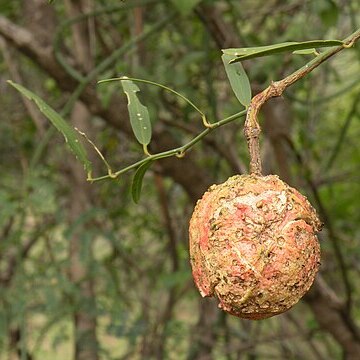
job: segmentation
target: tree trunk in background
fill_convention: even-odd
[[[326,283],[321,274],[318,274],[316,280],[309,292],[305,295],[304,299],[311,309],[320,327],[324,329],[333,336],[336,342],[342,347],[344,359],[349,360],[356,360],[360,358],[360,330],[353,320],[346,308],[346,304],[342,301]],[[299,185],[293,183],[289,160],[291,158],[287,139],[291,139],[291,114],[286,102],[282,99],[275,99],[265,105],[263,109],[265,117],[264,129],[266,134],[273,149],[274,157],[274,162],[266,168],[270,173],[273,166],[277,165],[281,178],[292,186]]]
[[[32,33],[36,34],[37,40],[41,44],[45,46],[52,46],[52,39],[56,31],[57,23],[56,15],[53,7],[49,6],[48,2],[43,0],[22,0],[22,9],[24,16],[25,23],[24,24]]]
[[[217,330],[217,324],[220,311],[217,306],[217,301],[213,298],[201,298],[199,305],[199,318],[197,323],[193,330],[190,341],[190,348],[187,360],[210,360],[214,359],[213,354],[213,349],[216,342]]]
[[[292,116],[291,109],[283,98],[279,98],[275,99],[272,99],[263,106],[263,112],[265,119],[263,127],[265,137],[264,148],[270,151],[263,150],[263,171],[264,175],[277,173],[283,181],[293,186],[298,184],[291,184],[293,182],[289,166],[289,160],[291,161],[290,151],[287,140],[290,137],[292,125]]]
[[[87,243],[90,249],[84,247],[83,235],[86,233],[85,224],[80,224],[75,230],[70,239],[70,277],[73,283],[79,287],[80,292],[79,301],[75,301],[76,305],[74,316],[75,348],[75,360],[98,360],[98,345],[96,333],[96,305],[93,280],[90,274],[89,263],[92,257],[91,242]],[[90,207],[91,185],[87,182],[83,167],[71,154],[69,157],[71,184],[69,219],[70,223],[76,222]],[[79,68],[86,73],[90,71],[92,67],[92,61],[88,23],[86,21],[75,24],[72,28],[72,32],[74,49],[73,54]],[[90,125],[91,115],[86,107],[82,103],[77,102],[74,107],[71,115],[71,119],[73,126],[78,128],[88,134],[92,133]],[[82,1],[66,0],[65,4],[69,17],[74,17],[86,11],[86,6],[89,5],[89,1]],[[91,258],[83,257],[84,252],[89,253]]]
[[[98,360],[98,351],[96,332],[96,308],[93,281],[89,273],[89,265],[85,262],[90,260],[82,254],[86,253],[91,253],[91,249],[86,249],[82,236],[86,230],[84,228],[86,224],[77,225],[75,231],[71,234],[70,243],[70,279],[79,289],[79,299],[75,301],[74,323],[75,341],[75,360]],[[83,167],[72,155],[68,155],[68,159],[71,171],[70,175],[71,181],[71,192],[69,198],[70,205],[69,210],[69,219],[70,225],[75,223],[90,207],[90,185],[86,180]],[[84,122],[88,122],[89,114],[85,107],[77,102],[72,113],[72,121],[73,125],[84,129]]]
[[[343,352],[343,358],[346,360],[358,360],[360,357],[360,330],[348,313],[345,308],[345,305],[325,282],[320,273],[309,293],[305,295],[304,299],[312,309],[314,316],[321,327],[329,332],[342,348]]]
[[[52,34],[54,34],[57,23],[54,9],[42,0],[28,0],[23,1],[22,12],[24,23],[30,31],[37,34],[38,41],[44,46],[49,46],[52,41]],[[15,277],[17,267],[25,260],[32,248],[40,237],[40,233],[32,239],[30,239],[22,245],[23,249],[17,248],[13,254],[1,254],[6,256],[7,268],[2,268],[2,272],[0,278],[0,287],[10,288]],[[9,350],[7,360],[32,360],[33,357],[28,348],[27,341],[22,343],[27,331],[23,332],[24,328],[17,324],[9,325],[8,338],[8,342]],[[10,48],[4,39],[0,38],[0,47],[2,55],[12,77],[15,81],[21,84],[23,83],[21,68],[17,52]],[[30,101],[23,97],[22,99],[29,115],[32,119],[36,128],[38,135],[43,136],[45,132],[45,125],[47,121],[38,111],[37,107]],[[25,79],[36,84],[36,80],[32,79]],[[11,232],[12,228],[11,223],[9,227],[9,232]],[[43,222],[46,222],[44,218]]]
[[[220,311],[217,305],[217,300],[213,299],[199,297],[199,317],[197,323],[194,328],[190,342],[188,360],[213,360],[213,350],[216,343],[217,330],[220,326],[219,319]],[[214,42],[219,49],[237,46],[240,42],[235,31],[230,24],[224,22],[222,12],[215,4],[209,5],[199,4],[195,10],[197,15],[209,33]],[[193,183],[191,192],[186,189],[194,205],[213,181],[209,176],[205,173],[201,180],[199,175],[197,181]]]

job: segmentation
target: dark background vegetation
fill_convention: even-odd
[[[359,165],[360,161],[359,82],[359,47],[343,51],[287,90],[282,98],[269,101],[262,110],[262,151],[265,173],[274,173],[306,194],[317,209],[326,226],[321,234],[322,262],[321,270],[311,291],[290,312],[262,321],[244,321],[217,310],[216,301],[201,298],[193,284],[188,255],[188,222],[195,202],[211,184],[221,182],[236,173],[247,173],[248,158],[241,119],[214,131],[181,159],[171,158],[158,161],[145,176],[143,192],[139,205],[134,204],[130,196],[131,173],[117,180],[88,184],[82,167],[65,147],[62,136],[55,133],[33,104],[26,101],[5,82],[10,79],[22,84],[41,96],[95,142],[116,170],[144,157],[129,125],[125,98],[118,83],[96,85],[97,80],[122,75],[141,77],[168,85],[195,101],[213,122],[243,109],[231,91],[221,61],[220,48],[258,46],[282,42],[337,38],[342,39],[354,31],[359,23],[359,2],[355,0],[302,0],[180,1],[55,0],[50,4],[44,0],[0,0],[0,88],[0,158],[1,162],[0,197],[0,359],[202,359],[226,360],[245,359],[360,359],[360,256]],[[142,100],[149,108],[154,130],[150,151],[155,152],[176,147],[188,141],[203,129],[198,113],[174,96],[155,87],[140,85]],[[255,93],[302,66],[311,56],[284,54],[243,62]],[[99,175],[107,172],[94,153],[95,173]],[[68,20],[97,10],[93,17],[80,17],[69,26]],[[85,84],[83,79],[95,69],[97,73]],[[74,91],[81,80],[85,85],[74,97]],[[68,99],[77,100],[69,107]]]

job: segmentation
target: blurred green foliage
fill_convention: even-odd
[[[72,316],[80,307],[97,316],[98,351],[100,359],[156,359],[155,353],[145,354],[144,348],[164,346],[163,359],[190,359],[198,330],[199,296],[193,285],[187,250],[187,226],[194,203],[181,185],[154,164],[145,175],[141,200],[137,206],[131,199],[131,176],[123,175],[118,180],[92,184],[91,208],[69,224],[67,216],[72,185],[68,159],[61,135],[53,134],[42,152],[43,139],[17,93],[5,83],[14,76],[10,63],[2,56],[0,66],[1,89],[0,140],[0,357],[6,357],[11,349],[9,335],[13,329],[20,329],[19,358],[29,351],[35,359],[67,359],[72,357],[74,339]],[[343,2],[332,0],[310,1],[174,1],[137,2],[145,9],[142,15],[143,32],[158,23],[175,7],[179,12],[175,19],[118,58],[114,64],[98,75],[98,79],[126,75],[153,80],[171,87],[193,100],[214,121],[238,112],[241,108],[229,85],[221,60],[221,52],[210,26],[219,20],[224,28],[217,34],[239,47],[268,45],[288,41],[343,38],[353,31],[358,23],[360,6],[356,0]],[[359,323],[360,284],[357,280],[360,270],[360,217],[359,206],[360,122],[358,100],[359,86],[359,45],[353,49],[345,50],[284,93],[289,123],[281,128],[290,138],[293,151],[286,149],[292,181],[317,204],[306,180],[310,177],[340,241],[353,291],[353,319]],[[260,322],[241,321],[234,317],[219,315],[214,323],[216,339],[212,345],[214,359],[296,359],[341,358],[341,347],[318,323],[306,303],[300,303],[290,313]],[[240,120],[215,131],[190,153],[207,176],[206,183],[223,181],[236,171],[229,159],[232,155],[243,167],[249,162]],[[139,84],[142,94],[141,102],[147,105],[155,132],[165,129],[167,136],[182,145],[203,129],[197,113],[186,103],[159,88]],[[133,39],[135,17],[133,9],[102,14],[96,17],[93,44],[94,63],[98,64],[112,52]],[[133,138],[103,122],[96,113],[91,119],[95,132],[90,136],[116,170],[141,159],[141,148]],[[254,94],[302,66],[312,55],[282,54],[244,62]],[[61,113],[70,93],[62,90],[53,78],[17,51],[14,58],[24,84],[33,90]],[[93,281],[96,296],[93,303],[85,303],[79,290],[81,284],[74,284],[69,277],[69,240],[80,228],[81,260],[88,270],[86,277]],[[320,235],[323,252],[322,274],[341,299],[344,295],[342,280],[327,228]],[[31,14],[24,14],[21,1],[0,1],[1,14],[22,26],[27,19],[31,24]],[[267,130],[262,140],[267,170],[279,172]],[[120,84],[112,83],[96,88],[104,105],[110,107],[112,94],[121,92]],[[51,6],[55,12],[58,29],[67,17],[63,1],[53,1]],[[68,28],[62,35],[61,53],[71,52],[71,34]],[[96,9],[118,5],[118,0],[92,2]],[[160,195],[164,191],[171,224],[167,223]],[[171,252],[171,235],[175,240],[175,254]],[[162,186],[157,183],[156,176],[162,176]],[[100,164],[95,170],[107,173]],[[174,158],[180,168],[183,160]],[[50,127],[44,122],[45,134]],[[262,122],[268,121],[263,113]],[[169,235],[169,225],[174,233]]]

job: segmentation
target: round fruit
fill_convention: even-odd
[[[242,175],[230,177],[224,184],[211,186],[196,206],[190,221],[190,256],[194,280],[202,296],[216,296],[219,300],[219,307],[236,316],[249,319],[264,319],[286,311],[299,301],[312,285],[320,263],[320,249],[316,234],[322,227],[314,209],[305,197],[274,175],[264,176]]]

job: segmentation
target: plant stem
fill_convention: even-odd
[[[198,112],[201,116],[203,123],[205,127],[213,127],[211,126],[213,125],[208,123],[205,115],[192,101],[185,96],[178,92],[166,86],[156,82],[132,77],[123,76],[121,77],[111,78],[98,81],[98,85],[99,84],[115,81],[120,81],[131,80],[131,81],[143,83],[153,85],[163,89],[172,93],[179,97],[187,103]]]
[[[220,127],[246,115],[246,110],[242,111],[234,114],[217,122],[213,123],[211,128],[207,128],[190,141],[182,146],[166,151],[151,155],[112,174],[112,176],[106,175],[100,177],[88,179],[89,181],[94,182],[111,178],[116,178],[116,177],[138,167],[146,162],[168,157],[175,156],[181,157],[184,156],[185,152],[192,147],[202,139],[216,128]]]
[[[274,82],[268,87],[260,93],[253,97],[249,106],[244,127],[244,133],[248,146],[250,158],[250,174],[261,176],[262,172],[259,137],[261,132],[261,129],[257,117],[260,110],[264,103],[271,98],[281,96],[284,90],[306,75],[308,74],[322,63],[345,48],[351,47],[360,37],[360,29],[359,29],[345,39],[343,41],[343,45],[325,51],[317,56],[305,65],[293,73],[281,80]]]
[[[62,110],[61,114],[64,118],[72,111],[73,106],[89,83],[95,79],[98,74],[104,71],[109,67],[122,55],[124,54],[140,41],[144,41],[172,19],[176,12],[174,12],[163,19],[145,32],[131,40],[120,48],[116,50],[96,66],[87,76],[79,78],[75,75],[75,69],[71,68],[66,62],[61,60],[61,55],[58,54],[57,59],[68,73],[76,79],[79,80],[79,83],[69,98]],[[60,28],[55,37],[54,46],[54,51],[57,55],[62,32],[67,26],[92,16],[121,9],[126,11],[127,7],[121,6],[111,7],[94,12],[84,14],[66,21],[60,25]],[[30,163],[32,168],[36,165],[43,153],[48,143],[56,132],[55,128],[51,126],[39,144]],[[143,0],[143,2],[139,2],[129,5],[131,8],[143,3],[152,3],[157,1],[155,0]]]

